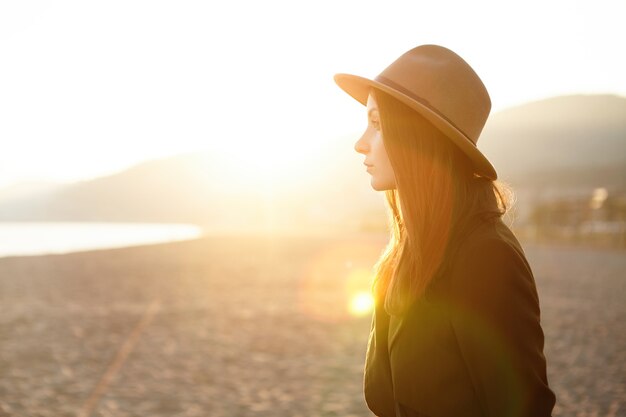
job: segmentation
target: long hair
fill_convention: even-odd
[[[384,92],[372,88],[372,93],[378,105],[383,141],[396,178],[396,189],[384,191],[387,204],[390,238],[387,246],[374,266],[375,275],[371,290],[377,302],[383,302],[386,313],[399,315],[404,313],[415,299],[423,296],[430,282],[451,264],[455,246],[479,221],[492,221],[500,218],[508,211],[512,195],[512,189],[500,181],[494,181],[474,173],[470,160],[452,141],[417,112]]]

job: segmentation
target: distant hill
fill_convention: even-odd
[[[298,182],[288,181],[270,188],[258,186],[258,179],[242,177],[237,167],[210,152],[188,153],[143,163],[117,174],[59,187],[44,187],[38,192],[32,189],[20,195],[16,190],[0,189],[0,221],[84,221],[177,222],[194,223],[215,228],[259,228],[275,225],[291,228],[303,226],[355,229],[386,228],[384,194],[371,189],[368,176],[362,165],[364,157],[353,150],[356,136],[339,138],[323,147],[324,161],[302,161],[301,170],[310,174]],[[519,197],[518,208],[522,216],[542,196],[554,196],[563,193],[590,193],[594,187],[604,186],[613,192],[626,192],[626,98],[607,95],[578,95],[551,98],[508,109],[491,115],[479,141],[479,147],[493,163],[501,179],[513,185]],[[283,178],[289,178],[294,173],[285,172]]]
[[[219,214],[221,207],[229,204],[229,200],[233,198],[219,168],[220,164],[210,153],[193,153],[144,162],[122,172],[92,180],[70,184],[58,189],[53,194],[47,193],[22,199],[0,200],[0,218],[6,220],[93,221],[193,222]]]
[[[13,200],[25,200],[40,195],[51,193],[63,187],[65,184],[43,181],[25,181],[17,183],[1,188],[0,189],[0,202],[6,203]]]
[[[3,199],[0,189],[0,221],[103,221],[126,222],[170,222],[195,223],[212,229],[262,229],[273,225],[285,227],[306,227],[314,229],[322,224],[359,229],[362,225],[359,215],[375,213],[378,219],[385,214],[381,195],[372,191],[358,155],[348,146],[338,155],[329,155],[322,167],[317,161],[303,162],[301,169],[311,172],[309,178],[297,183],[286,183],[268,189],[258,186],[258,178],[242,176],[237,167],[209,152],[188,153],[145,162],[116,174],[67,185],[48,192],[20,198]]]
[[[626,186],[626,98],[612,95],[575,95],[557,97],[513,107],[494,114],[490,117],[478,142],[480,148],[493,163],[501,177],[519,186],[540,188],[577,187],[594,187],[604,185],[617,188]]]

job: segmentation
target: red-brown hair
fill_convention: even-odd
[[[452,261],[451,254],[455,245],[476,221],[487,221],[500,218],[508,211],[513,191],[508,185],[475,174],[469,159],[453,142],[417,112],[384,92],[371,89],[378,106],[384,144],[396,178],[396,189],[385,191],[389,216],[390,240],[375,265],[375,276],[372,289],[377,302],[384,302],[385,310],[390,314],[402,314],[416,298],[422,296],[432,279]]]

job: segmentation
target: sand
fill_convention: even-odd
[[[309,237],[215,236],[184,242],[46,256],[0,258],[0,416],[229,416],[371,416],[362,395],[362,372],[371,314],[353,315],[348,310],[351,294],[366,289],[369,270],[386,242],[383,235],[366,234],[342,237]],[[540,297],[550,384],[558,396],[554,416],[626,416],[626,259],[625,252],[532,244],[522,242],[534,271]]]

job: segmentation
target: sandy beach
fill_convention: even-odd
[[[214,236],[190,241],[60,255],[0,258],[0,417],[173,416],[285,416],[293,417],[338,416],[344,417],[371,416],[362,395],[362,372],[371,314],[353,315],[348,309],[352,294],[366,288],[367,272],[386,243],[384,235],[365,234],[343,237],[312,237]],[[533,268],[539,292],[546,343],[549,383],[558,395],[554,416],[626,416],[626,252],[522,243]]]

